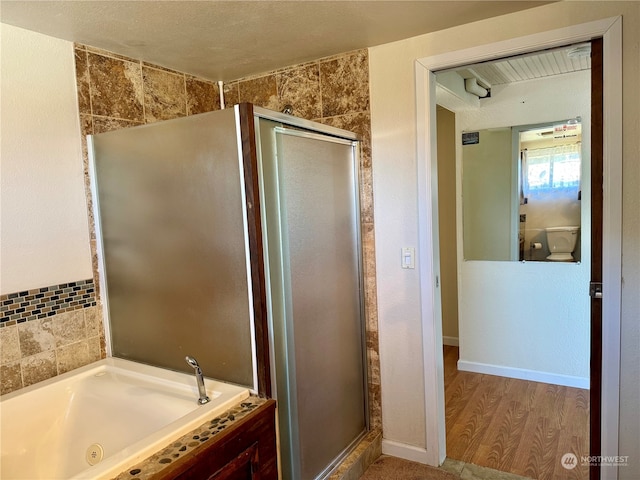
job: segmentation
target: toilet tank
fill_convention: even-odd
[[[579,228],[579,226],[560,226],[556,227],[549,227],[545,229],[547,235],[548,247],[551,253],[571,253],[575,249]]]

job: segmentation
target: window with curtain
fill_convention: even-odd
[[[581,143],[568,145],[526,150],[522,151],[522,184],[524,197],[541,193],[546,193],[552,191],[564,191],[573,190],[578,191],[580,187],[581,155]]]

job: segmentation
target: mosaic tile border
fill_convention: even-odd
[[[268,400],[258,397],[250,396],[223,413],[207,421],[203,424],[141,462],[130,467],[116,476],[114,480],[146,480],[155,478],[158,473],[174,461],[192,451],[244,417],[266,402]]]
[[[95,287],[93,279],[88,279],[8,294],[0,295],[0,327],[4,327],[43,318],[78,309],[91,307],[97,305]]]

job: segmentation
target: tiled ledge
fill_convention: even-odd
[[[183,457],[202,445],[210,441],[223,431],[230,427],[265,403],[267,400],[254,396],[243,400],[222,414],[206,422],[197,428],[176,440],[166,447],[139,463],[128,468],[113,479],[115,480],[150,480],[176,460]]]
[[[344,460],[328,478],[328,480],[358,480],[372,463],[382,454],[382,433],[380,429],[373,429],[364,436],[364,437],[354,449]]]

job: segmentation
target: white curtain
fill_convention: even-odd
[[[580,161],[581,157],[581,143],[553,147],[527,150],[521,151],[522,173],[522,195],[525,199],[535,190],[560,189],[580,189],[581,169]]]

